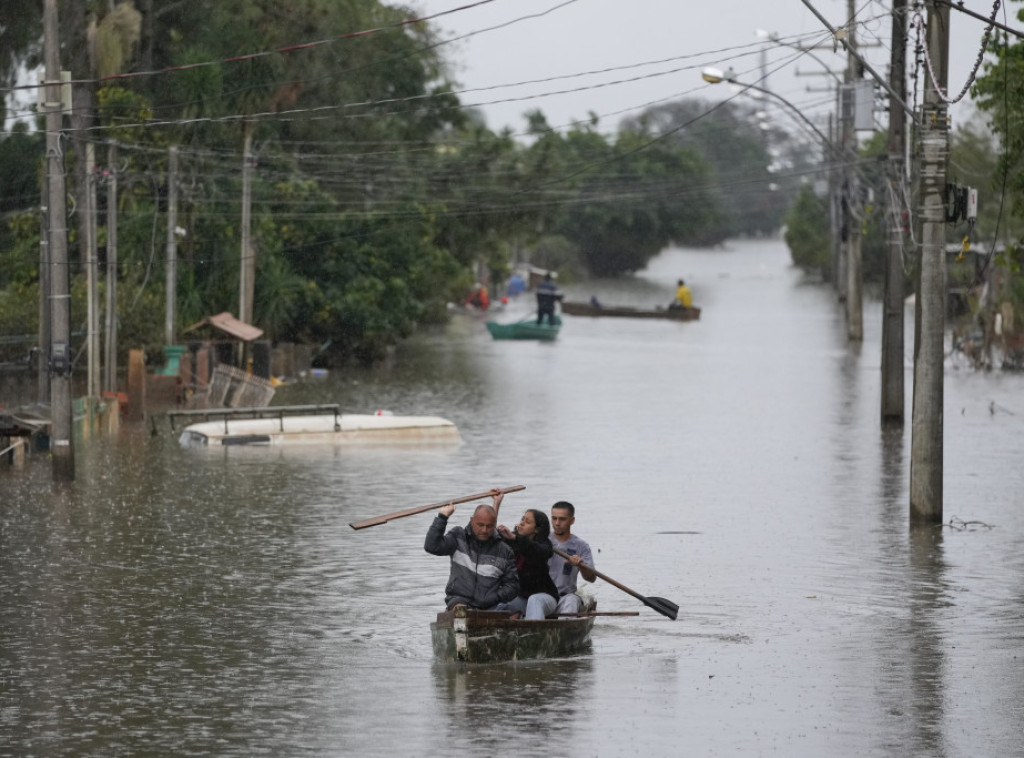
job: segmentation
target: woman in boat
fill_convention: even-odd
[[[513,618],[519,618],[526,612],[528,599],[533,595],[543,593],[551,596],[553,601],[557,603],[558,591],[549,573],[548,562],[552,555],[552,546],[548,538],[550,533],[550,521],[545,513],[535,509],[528,509],[523,515],[518,525],[511,531],[503,524],[498,527],[499,536],[511,547],[516,557],[516,565],[519,581],[520,595],[508,603],[498,605],[495,609],[513,611]]]

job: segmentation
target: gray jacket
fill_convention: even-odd
[[[518,596],[519,588],[515,557],[513,550],[495,534],[487,541],[481,541],[476,538],[470,527],[454,527],[445,534],[448,518],[438,513],[428,530],[424,545],[425,550],[430,554],[451,556],[450,576],[445,591],[446,607],[450,609],[455,605],[461,603],[473,608],[488,609],[499,603],[509,602]]]

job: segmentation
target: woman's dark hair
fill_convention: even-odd
[[[535,532],[532,538],[536,541],[543,541],[547,540],[550,534],[550,523],[546,514],[540,510],[532,509],[528,509],[528,512],[532,514],[535,522]]]

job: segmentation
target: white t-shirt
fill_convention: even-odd
[[[575,592],[577,587],[577,578],[579,570],[557,554],[553,554],[548,562],[549,572],[559,592],[559,596]],[[552,534],[548,538],[554,548],[570,555],[580,555],[584,564],[594,568],[594,563],[590,547],[587,542],[575,535],[571,535],[567,541],[561,542]]]

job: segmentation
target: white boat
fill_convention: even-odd
[[[385,411],[379,411],[374,414],[351,414],[281,415],[256,418],[234,418],[226,415],[222,419],[189,424],[183,430],[178,442],[183,446],[261,446],[307,444],[360,445],[417,445],[441,443],[457,443],[462,441],[456,426],[449,420],[433,416],[397,416]]]

